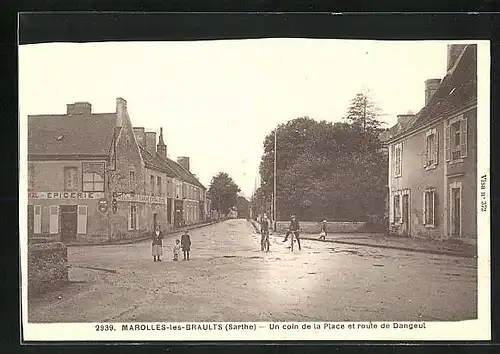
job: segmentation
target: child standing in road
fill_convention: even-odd
[[[174,261],[178,261],[179,254],[180,252],[180,248],[181,248],[179,239],[176,239],[176,240],[173,247],[173,259]]]
[[[183,252],[184,258],[184,260],[189,260],[190,258],[190,250],[191,242],[190,238],[189,231],[186,229],[182,235],[181,238],[181,244]]]

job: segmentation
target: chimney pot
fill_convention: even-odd
[[[426,107],[427,105],[430,101],[432,97],[438,89],[440,85],[441,81],[440,79],[429,79],[425,81],[425,103]]]
[[[177,159],[178,164],[182,166],[182,167],[188,171],[190,171],[190,158],[185,156],[179,156]]]
[[[120,97],[119,97],[117,98],[116,99],[116,106],[117,120],[117,124],[115,124],[119,127],[121,127],[123,122],[124,116],[126,114],[127,110],[127,101],[124,99]]]
[[[146,148],[146,143],[145,128],[143,127],[134,127],[133,130],[137,143],[144,148]]]

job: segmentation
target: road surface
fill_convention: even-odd
[[[247,220],[229,220],[192,231],[192,252],[190,261],[172,261],[172,247],[175,237],[164,239],[164,257],[162,262],[152,262],[150,241],[127,245],[69,247],[68,251],[70,284],[62,289],[29,299],[28,322],[123,322],[252,321],[450,321],[477,318],[477,271],[475,259],[433,255],[403,251],[302,240],[302,252],[292,252],[280,237],[271,236],[271,253],[260,252],[260,237]]]

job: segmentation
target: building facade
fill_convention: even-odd
[[[147,235],[158,225],[167,230],[204,221],[204,207],[205,187],[187,170],[178,163],[168,159],[162,129],[157,144],[155,132],[145,132],[143,128],[133,128],[127,109],[127,102],[121,98],[116,99],[116,112],[100,114],[92,113],[91,103],[79,102],[67,105],[67,113],[62,115],[33,115],[28,117],[28,237],[65,241],[101,242],[118,239],[137,238]],[[183,157],[183,161],[189,162],[189,158]]]
[[[390,228],[393,233],[403,236],[437,239],[454,239],[468,243],[476,243],[477,239],[477,87],[477,54],[475,45],[449,45],[448,50],[447,74],[443,79],[430,79],[425,82],[425,107],[415,115],[398,116],[398,123],[390,129],[387,144],[389,151],[389,212]]]

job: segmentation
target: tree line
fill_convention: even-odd
[[[385,205],[388,165],[387,153],[383,148],[379,138],[383,123],[379,120],[380,110],[366,93],[359,93],[352,100],[342,122],[317,121],[306,116],[294,119],[279,125],[266,136],[263,144],[264,150],[259,169],[261,184],[252,197],[253,215],[264,212],[270,213],[274,183],[274,146],[276,133],[277,220],[287,220],[291,214],[295,214],[302,220],[318,220],[326,218],[331,221],[361,221],[372,215],[383,214]]]

